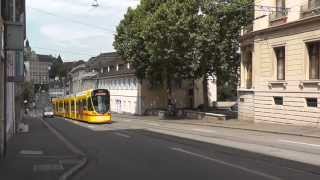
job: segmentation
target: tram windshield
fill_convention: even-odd
[[[93,97],[92,98],[93,105],[96,112],[102,114],[107,113],[109,110],[109,93],[107,92],[95,92]]]

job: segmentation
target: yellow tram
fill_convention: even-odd
[[[110,94],[108,90],[104,89],[96,89],[94,90],[90,90],[78,93],[74,95],[70,95],[63,98],[55,99],[52,101],[54,109],[54,115],[67,118],[86,122],[91,123],[112,123],[112,116],[110,112]]]

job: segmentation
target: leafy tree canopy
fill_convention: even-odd
[[[239,48],[240,31],[242,27],[252,20],[253,14],[252,8],[253,0],[142,0],[136,9],[129,8],[124,18],[117,27],[117,33],[115,37],[114,46],[118,53],[136,69],[136,74],[139,79],[147,79],[151,82],[158,84],[163,84],[170,89],[171,81],[175,79],[196,79],[211,74],[215,75],[219,78],[221,82],[236,78],[240,61],[237,52]],[[199,6],[205,15],[198,15]]]

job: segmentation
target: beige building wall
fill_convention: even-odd
[[[320,120],[320,106],[316,107],[308,107],[307,102],[307,98],[316,98],[320,103],[320,80],[309,80],[309,60],[308,43],[320,41],[320,18],[318,15],[305,17],[300,10],[305,7],[308,1],[304,0],[298,0],[294,1],[288,0],[286,2],[287,8],[290,8],[286,21],[280,24],[272,25],[269,20],[269,16],[255,21],[254,24],[254,32],[243,36],[242,49],[241,80],[241,85],[238,91],[239,99],[239,119],[252,121],[314,126],[319,126]],[[277,80],[277,60],[274,48],[281,46],[285,46],[285,80]],[[252,52],[252,87],[248,86],[248,69],[246,65],[247,59],[246,53]],[[275,6],[275,1],[271,0],[261,0],[259,4],[271,6]],[[283,97],[283,105],[276,105],[274,97]],[[262,15],[266,12],[260,11],[256,11],[256,18]]]

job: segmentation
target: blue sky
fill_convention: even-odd
[[[94,0],[26,0],[27,22],[27,36],[33,50],[40,54],[51,54],[56,56],[60,53],[64,61],[86,60],[103,52],[111,52],[115,50],[112,45],[114,37],[115,29],[118,24],[123,17],[128,7],[136,7],[140,0],[98,0],[99,7],[95,8],[91,6],[94,2]]]

